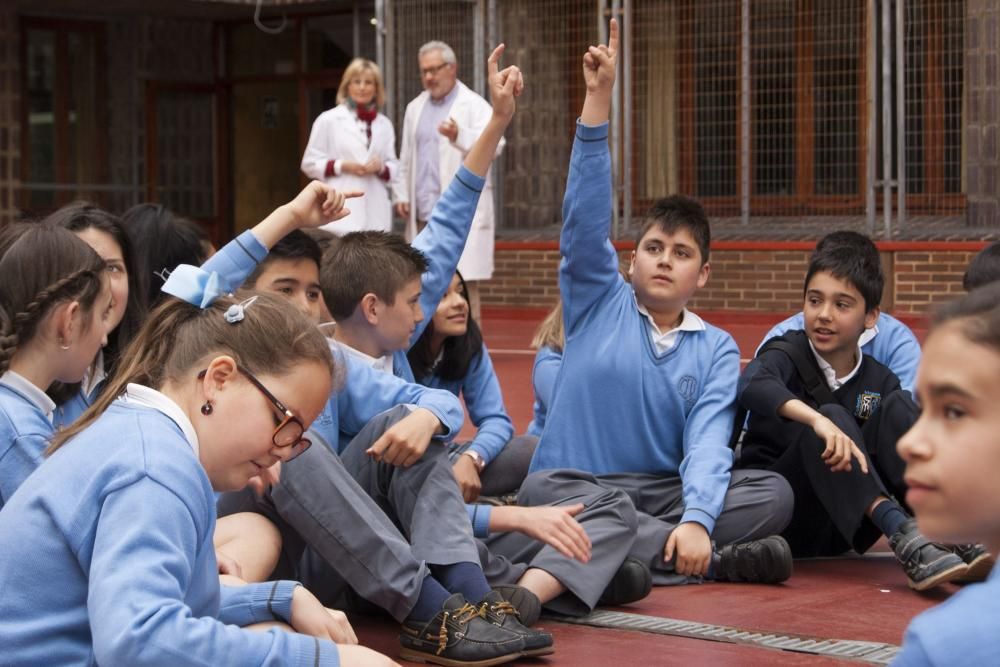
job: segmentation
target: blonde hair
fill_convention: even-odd
[[[336,100],[338,104],[342,104],[349,99],[348,88],[351,80],[363,72],[368,72],[372,74],[376,86],[375,101],[378,108],[383,107],[385,100],[384,86],[381,73],[377,64],[370,60],[362,58],[355,58],[350,63],[343,73],[342,79],[338,89]]]
[[[549,347],[559,352],[563,350],[565,338],[562,303],[560,299],[537,328],[531,343],[532,349],[539,349],[543,347]]]
[[[317,362],[325,365],[333,377],[335,365],[327,342],[317,327],[285,299],[267,294],[256,294],[256,300],[245,308],[243,319],[236,323],[229,323],[224,315],[229,307],[240,302],[242,297],[224,296],[202,309],[170,296],[148,315],[142,328],[126,349],[114,373],[96,401],[69,427],[56,435],[45,454],[50,455],[96,420],[124,392],[129,383],[138,383],[157,389],[170,381],[178,381],[211,355],[228,354],[254,375],[283,375],[302,362]]]

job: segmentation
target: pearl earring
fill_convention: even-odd
[[[211,415],[213,411],[213,407],[210,401],[206,401],[200,408],[202,414],[206,416]]]

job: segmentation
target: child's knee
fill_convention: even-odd
[[[856,431],[858,431],[857,423],[854,417],[848,409],[839,404],[825,404],[820,406],[818,411],[825,417],[829,419],[842,431],[849,436],[853,438]]]

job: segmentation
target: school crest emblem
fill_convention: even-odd
[[[855,412],[855,416],[860,419],[866,421],[870,418],[879,405],[881,400],[881,395],[879,392],[863,391],[857,397]]]
[[[677,382],[677,391],[689,407],[694,404],[696,395],[697,395],[698,385],[696,378],[690,375],[685,375]]]

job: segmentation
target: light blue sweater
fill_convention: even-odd
[[[42,456],[53,433],[53,426],[39,407],[31,400],[12,387],[0,383],[0,509],[8,501],[17,489],[42,461]]]
[[[880,313],[877,323],[877,331],[872,339],[862,346],[862,352],[869,355],[884,365],[889,367],[898,378],[903,389],[913,392],[915,387],[917,369],[921,358],[921,350],[920,343],[909,327],[897,319],[886,313]],[[805,329],[804,316],[801,311],[776,325],[765,335],[758,348],[771,338],[793,330],[801,330]]]
[[[209,272],[214,271],[218,273],[226,290],[232,292],[239,288],[260,262],[266,258],[268,250],[249,229],[227,244],[204,263],[201,267]],[[94,402],[104,385],[103,381],[96,385],[90,393],[86,394],[83,387],[72,397],[62,404],[58,406],[54,414],[54,424],[57,429],[70,425]]]
[[[527,430],[528,434],[540,437],[544,428],[548,407],[551,403],[557,376],[561,365],[562,353],[548,346],[542,346],[536,354],[532,372],[532,380],[534,392],[533,419],[529,424]]]
[[[892,664],[896,667],[977,667],[997,664],[1000,659],[1000,568],[994,567],[986,582],[966,587],[939,605],[920,614],[910,624],[906,632],[902,649]]]
[[[207,476],[178,425],[158,410],[117,402],[90,427],[48,459],[22,485],[0,515],[0,631],[4,665],[77,664],[136,665],[339,665],[339,653],[333,643],[273,629],[263,633],[242,630],[232,624],[289,619],[294,582],[271,582],[220,590],[212,537],[215,526],[215,498]]]
[[[728,488],[733,455],[728,445],[735,413],[735,392],[739,371],[739,350],[729,334],[711,325],[700,331],[681,331],[672,350],[660,355],[654,350],[648,320],[639,312],[632,287],[618,273],[618,257],[609,239],[612,194],[607,124],[591,128],[578,123],[563,208],[560,278],[566,336],[563,361],[543,433],[532,460],[531,471],[555,468],[574,468],[596,473],[633,472],[682,477],[684,507],[682,522],[697,521],[711,534]]]
[[[434,437],[438,440],[448,440],[462,428],[465,416],[461,403],[452,393],[405,381],[386,372],[377,371],[353,355],[341,349],[341,344],[330,339],[330,345],[336,365],[344,370],[342,387],[335,389],[320,415],[309,429],[339,454],[364,427],[375,416],[398,405],[407,404],[427,409],[435,415],[446,429],[445,433]]]
[[[469,448],[480,454],[487,465],[500,453],[513,436],[514,428],[505,408],[499,381],[494,370],[486,345],[484,343],[480,355],[473,360],[466,375],[459,380],[444,380],[435,374],[421,379],[421,384],[450,392],[457,397],[462,395],[471,420],[478,430]]]
[[[395,375],[409,382],[416,382],[406,354],[426,328],[451,282],[466,244],[485,179],[475,174],[462,165],[434,207],[427,225],[414,239],[411,245],[422,252],[429,261],[428,270],[422,275],[420,303],[424,316],[411,335],[409,348],[393,352],[393,371]]]

